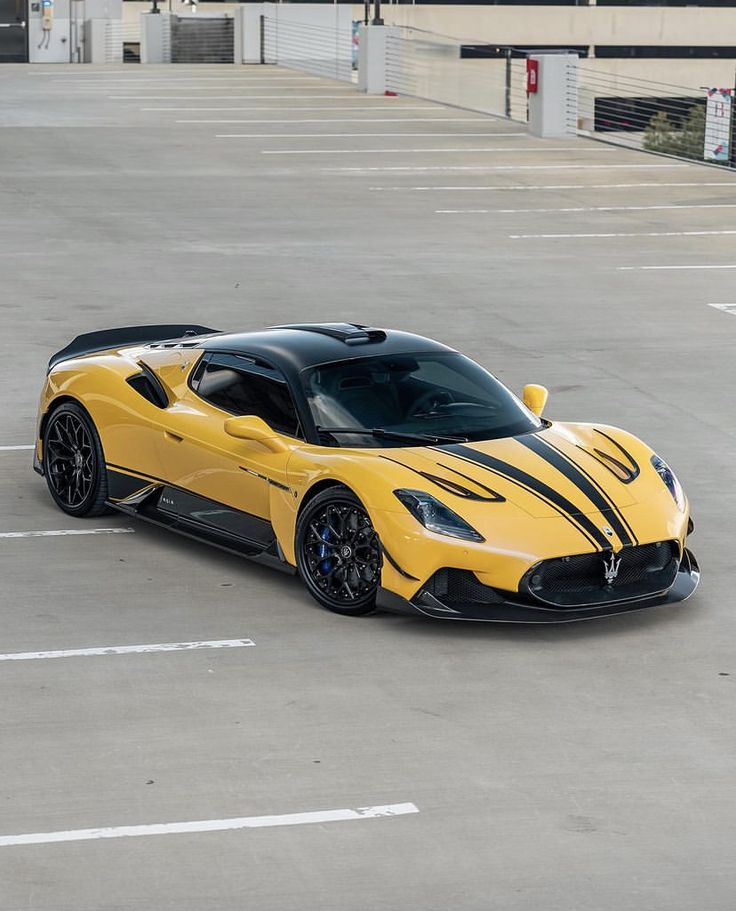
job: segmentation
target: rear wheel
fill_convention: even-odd
[[[382,560],[380,543],[367,512],[356,495],[342,486],[325,490],[308,503],[298,520],[296,536],[296,554],[299,571],[310,593],[321,605],[334,612],[346,615],[358,616],[373,612],[380,580]]]
[[[64,403],[53,411],[47,422],[43,438],[43,462],[45,478],[52,497],[59,508],[69,515],[77,517],[101,515],[107,511],[105,503],[108,492],[107,477],[101,443],[93,423],[84,409],[73,403]]]

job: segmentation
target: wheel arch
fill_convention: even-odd
[[[334,478],[326,478],[315,482],[305,493],[302,498],[297,511],[296,519],[298,524],[299,518],[304,510],[315,497],[322,492],[331,488],[341,488],[348,490],[360,499],[356,491],[344,482]]]
[[[74,396],[64,393],[51,401],[48,407],[41,417],[39,424],[38,433],[39,438],[42,442],[44,436],[46,427],[51,416],[58,408],[65,404],[73,404],[82,409],[85,413],[91,419],[89,412],[82,401]]]

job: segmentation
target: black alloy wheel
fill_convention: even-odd
[[[358,616],[373,612],[381,576],[382,554],[379,540],[367,512],[357,497],[345,487],[328,488],[319,494],[306,506],[297,523],[296,552],[299,571],[310,593],[321,605],[334,612],[346,615]]]
[[[66,402],[53,411],[46,424],[43,439],[43,460],[44,472],[49,490],[56,504],[67,514],[78,517],[100,515],[107,511],[105,503],[107,496],[107,478],[103,454],[98,434],[90,418],[80,406]]]

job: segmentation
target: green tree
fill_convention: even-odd
[[[705,120],[706,116],[704,107],[700,105],[694,105],[689,110],[687,117],[680,128],[674,126],[665,112],[660,111],[651,118],[643,136],[643,147],[650,151],[664,153],[694,160],[703,160],[704,154]]]

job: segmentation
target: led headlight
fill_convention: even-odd
[[[685,496],[681,485],[673,471],[663,459],[656,455],[651,456],[651,463],[667,488],[681,511],[685,510]]]
[[[486,540],[463,519],[448,507],[429,494],[422,491],[411,489],[399,489],[394,491],[395,495],[416,519],[428,530],[440,534],[472,541],[481,542]]]

